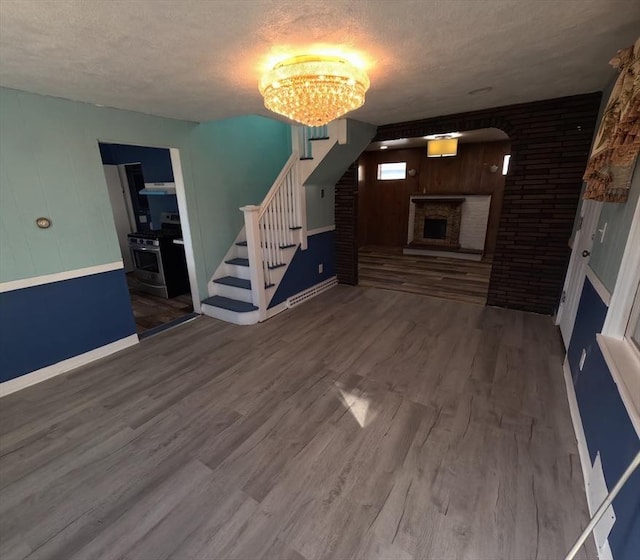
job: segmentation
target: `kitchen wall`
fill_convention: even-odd
[[[0,293],[0,335],[14,329],[13,341],[18,340],[22,358],[9,351],[7,338],[0,336],[0,354],[11,359],[0,364],[8,378],[15,378],[31,371],[54,366],[62,355],[77,356],[79,350],[71,345],[62,353],[53,353],[45,333],[66,328],[65,324],[90,315],[92,321],[81,334],[92,341],[80,351],[114,343],[113,332],[106,333],[103,324],[118,313],[119,337],[122,341],[135,333],[128,302],[120,260],[120,252],[108,195],[98,142],[177,148],[180,152],[199,292],[204,297],[208,280],[243,225],[240,205],[260,202],[291,153],[290,127],[284,123],[261,117],[249,116],[199,124],[102,107],[0,88]],[[11,301],[28,288],[31,296],[23,301],[22,315],[36,317],[39,305],[47,308],[49,283],[68,282],[80,277],[85,279],[80,289],[64,291],[66,315],[46,314],[35,338],[27,323],[13,324],[5,309],[15,309]],[[111,296],[119,300],[110,306],[93,305],[89,296],[105,290],[104,282],[111,282]],[[34,219],[46,215],[53,221],[50,229],[37,229]],[[25,354],[37,357],[26,365]]]
[[[511,151],[509,141],[484,143],[459,144],[458,153],[455,157],[441,158],[426,158],[426,147],[420,148],[365,152],[360,158],[359,165],[364,178],[360,183],[359,196],[359,245],[406,246],[410,195],[419,193],[432,194],[486,194],[492,195],[485,249],[489,255],[494,252],[505,184],[505,178],[502,174],[503,157]],[[377,176],[377,167],[379,163],[407,161],[407,170],[414,169],[415,175],[396,181],[378,181]],[[497,165],[499,169],[494,174],[489,171],[489,165]]]
[[[108,165],[118,165],[140,163],[145,183],[164,182],[174,183],[174,177],[171,162],[170,151],[165,148],[154,148],[150,147],[100,143],[99,147],[103,164]],[[149,216],[151,229],[161,229],[161,213],[166,212],[178,213],[178,204],[176,194],[148,196]]]

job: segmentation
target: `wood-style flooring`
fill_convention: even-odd
[[[152,295],[140,290],[140,286],[139,282],[132,273],[127,273],[127,280],[133,313],[136,325],[137,334],[141,334],[150,329],[166,324],[193,312],[193,307],[191,295],[187,293],[173,298],[168,299]]]
[[[561,559],[589,520],[577,447],[571,424],[562,371],[563,352],[558,333],[548,317],[378,289],[338,286],[257,326],[241,327],[202,317],[93,364],[0,399],[0,556],[3,560],[40,559],[239,559],[317,560],[324,559],[451,559],[512,560]],[[596,558],[591,540],[577,558]]]
[[[367,246],[359,250],[359,285],[425,295],[470,303],[485,304],[487,296],[492,264],[490,260],[474,261],[444,257],[402,255],[402,248]]]

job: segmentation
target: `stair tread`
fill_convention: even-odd
[[[284,263],[278,263],[280,264],[270,265],[269,264],[268,269],[272,270],[275,269],[286,266],[286,264]]]
[[[239,241],[241,242],[237,242],[236,245],[239,246],[246,247],[247,245],[247,241]]]
[[[250,303],[217,295],[208,298],[202,301],[202,304],[210,305],[232,311],[242,313],[255,311],[259,308]]]
[[[216,279],[212,282],[216,283],[244,289],[251,289],[251,284],[250,280],[240,278],[232,276],[227,276]]]
[[[290,248],[298,246],[295,244],[288,244],[286,245],[280,245],[279,247],[282,249]]]
[[[245,266],[248,267],[249,265],[249,260],[245,258],[232,258],[232,259],[225,261],[225,263],[233,265],[241,266]]]

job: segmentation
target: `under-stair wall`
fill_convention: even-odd
[[[292,142],[294,150],[292,156],[282,170],[274,185],[260,205],[243,207],[245,227],[227,253],[209,283],[209,298],[203,302],[203,312],[214,317],[239,324],[250,324],[267,319],[305,297],[329,286],[335,281],[332,184],[323,187],[332,194],[322,213],[332,217],[317,227],[315,200],[310,203],[306,200],[308,188],[304,186],[313,175],[328,183],[335,176],[339,177],[350,163],[358,157],[375,133],[376,127],[353,121],[340,120],[332,122],[326,127],[306,128],[295,127]],[[307,220],[309,214],[314,218],[313,229],[309,230]]]

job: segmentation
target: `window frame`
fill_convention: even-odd
[[[640,199],[638,199],[614,290],[601,334],[596,336],[604,358],[615,382],[633,425],[640,437],[640,351],[630,337],[631,330],[640,318],[636,313],[640,314],[640,253],[637,249],[640,245]]]
[[[395,161],[393,162],[381,162],[377,164],[376,175],[378,181],[393,181],[406,180],[407,176],[407,161]],[[381,177],[382,167],[388,165],[397,165],[400,164],[404,164],[404,177],[393,177],[385,178]]]

